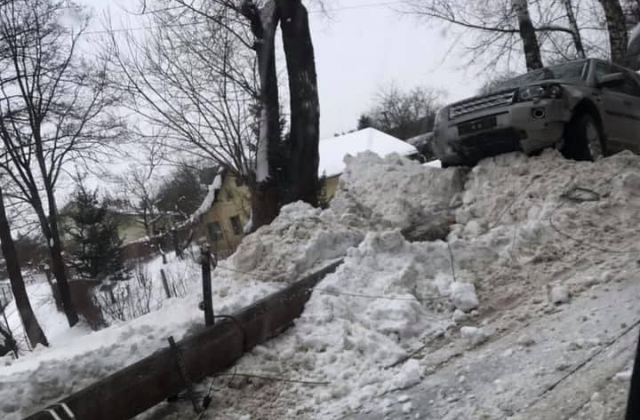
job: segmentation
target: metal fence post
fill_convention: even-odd
[[[205,243],[200,246],[200,259],[202,270],[203,301],[203,308],[205,315],[205,325],[210,326],[214,325],[214,315],[212,301],[211,266],[211,256],[209,244]]]

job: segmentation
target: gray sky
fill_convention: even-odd
[[[392,82],[402,88],[410,88],[418,85],[435,87],[446,90],[449,94],[447,101],[457,100],[474,94],[482,81],[477,79],[475,72],[458,70],[459,51],[455,51],[445,58],[453,40],[445,37],[440,29],[429,29],[424,22],[418,22],[415,18],[401,15],[394,10],[394,0],[332,0],[325,2],[329,17],[317,12],[318,6],[310,3],[312,33],[315,50],[321,110],[321,137],[328,137],[337,132],[347,131],[356,127],[358,116],[372,105],[375,93],[382,87]],[[126,5],[130,8],[137,3],[124,0],[79,0],[93,8],[98,16],[108,9],[115,15],[114,26],[119,27],[119,5]],[[123,26],[136,26],[130,23]],[[282,69],[285,63],[280,63]]]

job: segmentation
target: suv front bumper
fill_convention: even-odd
[[[447,165],[475,164],[480,159],[504,153],[519,151],[530,153],[556,144],[563,137],[565,124],[571,116],[561,99],[544,99],[535,103],[529,102],[515,103],[505,107],[487,109],[469,114],[447,121],[445,126],[436,130],[435,147],[441,161]]]

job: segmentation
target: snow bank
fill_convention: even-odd
[[[623,250],[621,239],[631,240],[640,220],[640,186],[639,180],[640,157],[627,152],[594,162],[578,162],[566,160],[556,151],[545,151],[541,156],[528,158],[518,153],[505,155],[481,161],[469,174],[462,200],[464,204],[456,210],[456,224],[452,229],[450,240],[481,238],[491,242],[499,249],[518,253],[520,262],[529,261],[538,262],[558,258],[557,247],[564,243],[577,244],[570,237],[592,241],[595,237],[598,247]],[[634,249],[640,248],[637,244],[628,243]],[[619,232],[612,235],[602,232]],[[516,249],[510,249],[515,244]]]
[[[358,247],[349,249],[343,266],[319,283],[296,326],[279,338],[258,348],[240,362],[239,371],[260,372],[297,379],[329,382],[323,387],[286,386],[280,394],[290,417],[330,419],[372,408],[385,392],[418,383],[432,359],[410,360],[390,368],[433,337],[444,333],[470,352],[493,337],[494,328],[479,323],[479,312],[464,313],[476,309],[491,312],[512,304],[517,314],[525,310],[521,295],[532,294],[543,304],[548,284],[573,293],[574,288],[613,280],[633,264],[634,254],[604,260],[602,252],[581,243],[616,250],[639,250],[637,238],[640,228],[640,157],[625,153],[593,163],[568,161],[555,152],[545,152],[535,158],[516,153],[484,160],[466,176],[461,170],[429,168],[396,156],[383,159],[369,153],[350,158],[330,210],[352,225],[369,231]],[[451,211],[453,226],[447,242],[407,242],[396,228],[403,228],[446,210]],[[582,199],[565,199],[575,187],[592,189],[598,197],[596,202],[589,190],[581,190]],[[513,325],[514,319],[508,317],[499,324],[501,331]],[[453,321],[466,324],[452,335]],[[582,283],[570,284],[575,275]],[[250,395],[261,392],[256,388],[248,391]],[[531,345],[527,338],[522,345]]]
[[[303,387],[288,390],[291,394],[281,395],[285,399],[293,398],[297,403],[297,411],[290,416],[303,412],[313,418],[339,418],[338,413],[353,410],[358,411],[365,402],[393,389],[402,389],[420,382],[422,369],[416,360],[410,360],[392,368],[387,368],[407,358],[408,354],[430,338],[442,334],[453,325],[451,321],[453,306],[450,299],[458,295],[450,291],[456,289],[452,274],[447,244],[443,242],[408,243],[398,230],[378,233],[369,233],[359,246],[349,250],[342,266],[318,285],[295,327],[281,337],[255,349],[252,354],[244,358],[238,367],[239,371],[268,372],[272,375],[329,382],[329,386],[311,389]],[[468,258],[479,253],[461,253],[460,266],[485,263]]]
[[[69,331],[63,314],[55,312],[55,305],[45,304],[35,298],[41,292],[43,298],[50,299],[51,293],[39,288],[50,287],[45,283],[36,284],[38,294],[29,290],[40,321],[52,342],[52,346],[28,353],[0,368],[0,417],[4,420],[17,420],[65,395],[79,390],[139,360],[168,345],[166,339],[172,335],[177,341],[194,329],[204,324],[203,314],[197,306],[202,299],[198,266],[192,258],[181,260],[171,253],[167,255],[170,264],[162,265],[160,257],[152,261],[144,267],[154,281],[154,311],[127,322],[115,322],[111,327],[95,332],[75,328]],[[216,314],[232,314],[280,288],[279,284],[255,281],[239,274],[217,269],[213,274],[212,289],[214,307]],[[159,278],[159,269],[164,267],[170,280],[184,279],[187,293],[184,298],[166,299]]]
[[[396,228],[406,228],[418,223],[422,223],[440,215],[455,206],[464,182],[464,170],[457,168],[442,169],[424,166],[417,162],[395,155],[384,159],[373,153],[367,152],[354,157],[346,157],[347,168],[341,176],[337,194],[331,203],[331,208],[338,214],[354,214],[367,221],[370,229],[377,229],[381,227]]]
[[[302,273],[312,268],[316,265],[345,255],[348,248],[358,244],[365,235],[360,229],[350,226],[348,217],[339,217],[331,210],[320,211],[301,201],[282,208],[280,214],[270,225],[261,227],[253,234],[246,237],[237,250],[229,259],[233,268],[258,278],[269,279],[275,281],[292,281]]]
[[[32,308],[40,325],[52,346],[56,346],[74,337],[87,334],[91,329],[84,323],[79,324],[70,331],[67,319],[65,315],[57,310],[53,296],[51,286],[48,284],[44,275],[29,273],[23,275],[26,282],[26,290],[29,297]],[[5,309],[5,313],[9,327],[17,342],[19,350],[27,352],[30,347],[25,335],[21,319],[14,300],[13,299]],[[4,319],[0,317],[0,321],[4,327]]]

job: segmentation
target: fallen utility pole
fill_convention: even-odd
[[[316,284],[328,274],[334,272],[343,261],[337,261],[293,284],[257,302],[236,314],[230,319],[224,319],[214,325],[184,339],[177,343],[190,379],[196,382],[228,368],[246,352],[283,332],[300,316]],[[27,420],[49,420],[57,418],[61,420],[127,420],[143,412],[184,389],[185,381],[175,362],[175,351],[167,347],[89,386],[24,419]]]

